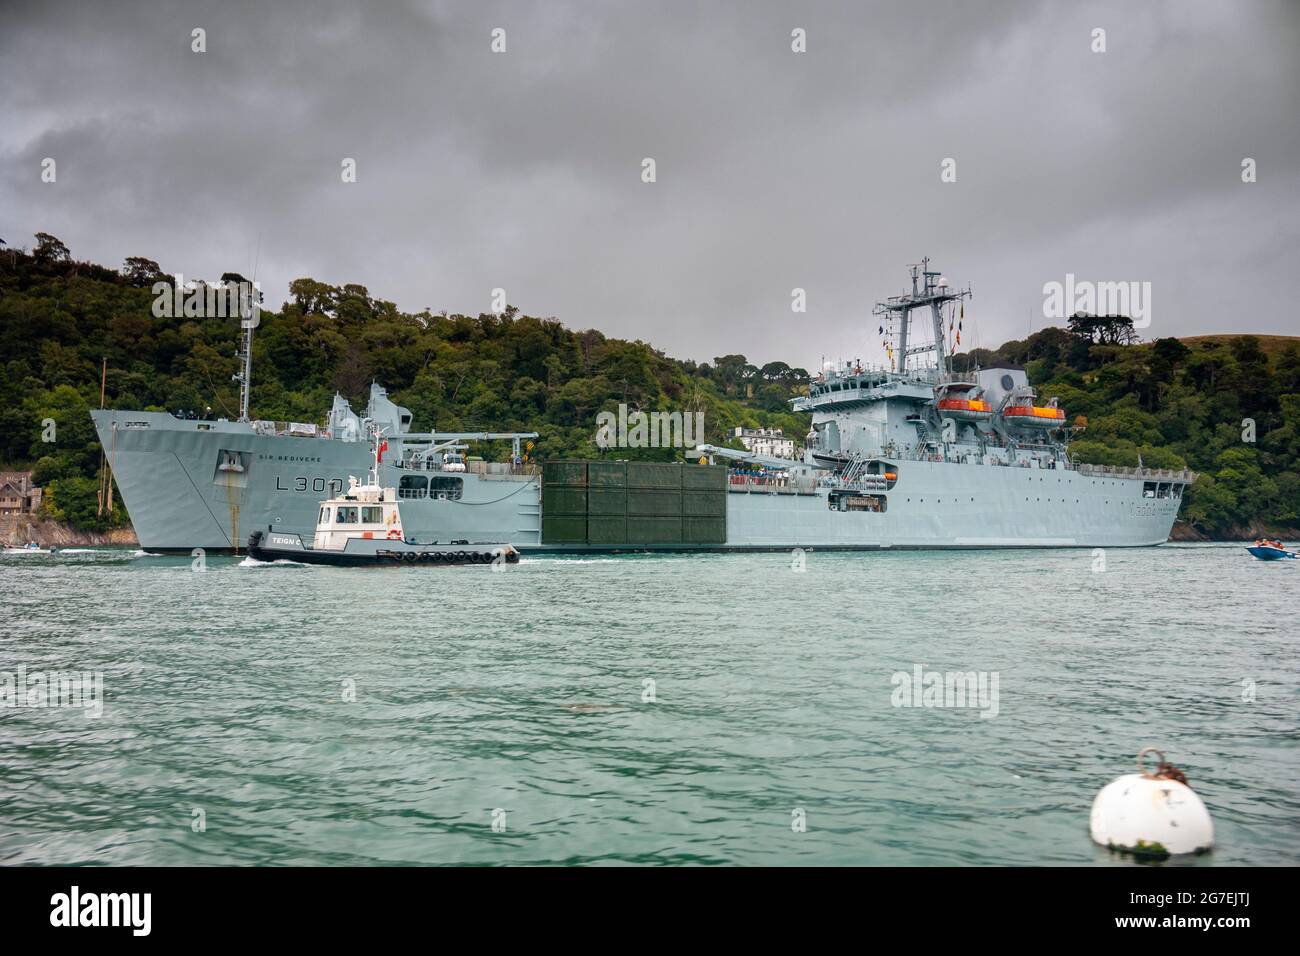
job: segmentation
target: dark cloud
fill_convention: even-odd
[[[0,47],[0,202],[4,238],[16,245],[40,229],[58,234],[78,255],[113,264],[138,253],[191,276],[257,269],[272,300],[297,276],[358,283],[410,310],[484,311],[498,285],[525,311],[648,341],[679,357],[706,358],[733,351],[810,366],[824,355],[878,358],[870,304],[903,288],[905,264],[927,253],[958,282],[973,284],[972,327],[987,345],[1043,325],[1041,285],[1071,272],[1082,278],[1152,282],[1154,335],[1241,330],[1296,332],[1286,308],[1239,305],[1292,277],[1300,264],[1300,7],[1291,2],[1015,3],[356,3],[284,0],[268,4],[31,4],[6,9]],[[790,290],[807,289],[809,313],[790,313]],[[40,182],[40,160],[57,159],[58,183]],[[190,30],[206,28],[208,53],[190,52]],[[492,28],[506,29],[508,53],[489,52]],[[807,29],[808,53],[790,52],[792,28]],[[658,161],[658,183],[639,181],[644,156]],[[340,182],[342,158],[357,159],[358,183]],[[1255,157],[1260,181],[1242,184],[1240,162]],[[957,183],[939,182],[942,158],[957,160]],[[1107,30],[1107,53],[1090,52],[1092,28]]]

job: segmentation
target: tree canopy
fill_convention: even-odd
[[[809,429],[808,416],[790,412],[788,401],[806,388],[807,371],[776,361],[757,366],[741,354],[718,356],[710,364],[672,359],[645,342],[610,338],[596,330],[571,331],[555,319],[527,316],[512,306],[498,314],[407,313],[358,284],[333,285],[304,276],[290,283],[290,298],[279,311],[263,311],[255,339],[252,408],[255,418],[321,422],[336,389],[360,407],[373,380],[384,385],[396,401],[412,409],[417,429],[538,431],[536,458],[595,456],[595,415],[625,402],[631,410],[704,411],[707,442],[724,445],[734,427],[779,427],[800,441]],[[1071,421],[1085,425],[1071,444],[1072,456],[1086,462],[1194,469],[1202,476],[1184,500],[1183,517],[1209,535],[1233,533],[1253,524],[1284,525],[1300,519],[1300,350],[1295,339],[1241,335],[1136,343],[1125,317],[1073,316],[1067,328],[1048,328],[997,348],[958,355],[958,364],[1023,363],[1042,397],[1058,396]],[[154,317],[152,282],[168,279],[154,259],[132,255],[119,270],[75,260],[61,240],[42,232],[31,254],[13,249],[0,254],[0,465],[8,469],[33,468],[53,514],[78,527],[99,529],[126,520],[120,510],[107,519],[95,517],[95,475],[100,453],[88,412],[99,404],[100,360],[107,358],[107,405],[123,409],[212,411],[232,419],[238,414],[238,387],[232,380],[240,331],[237,318]],[[619,456],[667,460],[680,453],[670,449],[618,449]],[[481,450],[487,457],[505,458],[509,445],[498,443]],[[57,422],[56,442],[41,441],[46,419]],[[243,282],[243,276],[227,271],[223,282]]]
[[[610,338],[595,330],[573,331],[554,319],[528,316],[511,306],[502,314],[405,313],[359,284],[332,285],[306,276],[290,283],[290,298],[279,311],[263,310],[255,338],[251,410],[258,419],[321,422],[336,390],[362,408],[373,380],[385,386],[394,400],[411,408],[417,429],[538,431],[535,457],[596,456],[595,416],[624,402],[631,410],[704,411],[706,440],[720,444],[734,427],[781,427],[799,439],[807,432],[807,417],[789,412],[788,400],[806,381],[806,373],[775,362],[760,371],[738,354],[711,365],[673,360],[644,342]],[[75,260],[56,237],[41,235],[36,253],[8,252],[0,258],[0,461],[9,468],[36,468],[62,518],[80,527],[99,529],[124,517],[95,521],[95,475],[100,453],[88,412],[99,405],[100,361],[106,357],[108,407],[163,411],[192,410],[235,418],[239,409],[238,386],[233,382],[240,331],[237,319],[152,315],[152,282],[171,281],[152,258],[131,255],[119,271]],[[670,449],[618,449],[619,456],[668,460],[680,453]],[[487,457],[504,459],[511,451],[505,442],[475,448]],[[57,441],[43,443],[41,422],[51,416],[57,421]],[[244,277],[227,271],[222,281],[239,282]]]

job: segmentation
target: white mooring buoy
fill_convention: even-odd
[[[1201,799],[1187,784],[1184,774],[1165,760],[1163,753],[1153,747],[1146,747],[1138,755],[1139,773],[1122,776],[1102,789],[1094,799],[1090,817],[1090,835],[1096,843],[1143,858],[1160,859],[1173,855],[1207,851],[1213,844],[1213,825],[1208,811]],[[1143,756],[1154,752],[1160,761],[1154,774],[1141,772]]]

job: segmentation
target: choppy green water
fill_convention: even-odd
[[[102,670],[106,697],[102,718],[67,709],[0,709],[0,863],[226,864],[522,863],[967,864],[1119,862],[1087,840],[1088,807],[1100,786],[1131,769],[1137,749],[1155,743],[1185,772],[1214,815],[1218,848],[1195,865],[1300,861],[1300,779],[1296,605],[1300,563],[1260,564],[1236,546],[1111,550],[1100,574],[1089,551],[817,554],[796,574],[787,555],[537,558],[495,574],[487,568],[326,569],[215,558],[198,574],[188,560],[110,551],[0,558],[0,670]],[[892,707],[891,674],[924,669],[997,672],[997,717],[969,708]]]

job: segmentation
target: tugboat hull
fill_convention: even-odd
[[[342,566],[405,565],[440,566],[515,563],[519,562],[519,554],[511,545],[501,543],[415,544],[397,540],[373,539],[350,539],[343,550],[324,550],[305,545],[299,535],[291,533],[256,531],[249,537],[247,549],[249,556],[260,561],[288,560],[303,563]]]

